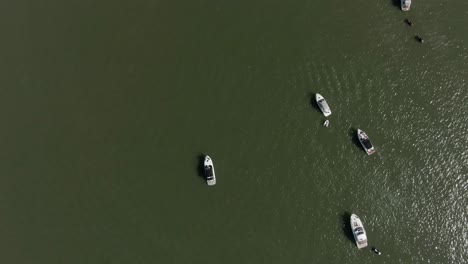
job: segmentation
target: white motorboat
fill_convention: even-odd
[[[323,125],[324,127],[328,127],[330,122],[329,120],[326,120]]]
[[[316,96],[316,101],[318,105],[325,117],[331,115],[331,111],[329,106],[324,98],[324,97],[317,93]]]
[[[411,4],[411,0],[401,0],[401,9],[404,11],[409,11],[410,9]]]
[[[357,130],[357,134],[359,141],[366,152],[368,156],[372,154],[375,153],[375,149],[372,144],[369,138],[365,132],[359,129]]]
[[[207,155],[205,158],[204,163],[204,169],[206,180],[208,185],[211,186],[216,184],[216,180],[215,171],[212,159]]]
[[[355,240],[356,244],[359,249],[367,247],[368,245],[366,233],[363,225],[360,219],[356,214],[352,214],[350,220],[351,227]]]

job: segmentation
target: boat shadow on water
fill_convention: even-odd
[[[352,127],[350,129],[349,127],[348,135],[350,136],[351,140],[356,147],[361,150],[362,150],[362,147],[357,136],[357,129]]]
[[[321,114],[322,114],[322,111],[318,105],[316,99],[316,93],[310,93],[308,97],[309,97],[309,101],[312,107],[313,108],[318,112]]]
[[[206,155],[202,154],[199,154],[197,157],[197,163],[196,168],[198,177],[199,177],[204,181],[206,181],[204,167],[204,162]]]
[[[391,0],[392,4],[396,7],[400,8],[401,6],[401,0]]]
[[[347,212],[344,212],[341,216],[342,231],[345,236],[350,242],[355,243],[355,241],[351,228],[350,217],[351,219],[351,213]]]

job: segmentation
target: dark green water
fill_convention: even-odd
[[[468,198],[468,47],[468,1],[414,1],[410,12],[404,14],[392,0],[366,1],[175,1],[37,1],[19,0],[0,3],[0,122],[0,263],[65,263],[130,264],[143,263],[468,263]],[[378,257],[368,249],[358,250],[350,237],[349,214],[359,214],[367,230],[370,247],[375,246],[384,253]],[[209,188],[199,174],[200,157],[208,153],[216,163],[217,185]],[[325,96],[333,111],[330,128],[321,127],[325,119],[311,101],[316,92]],[[356,128],[365,129],[376,146],[378,153],[367,157],[354,138]],[[427,41],[421,45],[413,37],[418,33]],[[413,28],[403,23],[405,17],[413,20]]]

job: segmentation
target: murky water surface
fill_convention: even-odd
[[[2,263],[107,263],[404,263],[467,263],[468,161],[468,36],[466,32],[468,6],[465,0],[414,1],[410,12],[404,13],[393,0],[365,1],[211,1],[38,1],[20,0],[1,3],[0,82],[0,258]],[[348,222],[350,213],[359,214],[368,232],[369,249],[358,250],[351,239]],[[199,157],[208,153],[215,162],[218,184],[210,189],[199,175]],[[312,101],[316,92],[324,95],[332,109],[329,129],[322,126],[325,119]],[[355,137],[357,127],[368,133],[378,153],[366,156]],[[378,257],[369,250],[373,245],[384,253]],[[424,45],[415,40],[416,34],[424,38]],[[404,24],[409,17],[415,25]]]

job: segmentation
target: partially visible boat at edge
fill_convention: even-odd
[[[358,129],[357,132],[357,134],[359,141],[366,152],[368,156],[372,154],[375,153],[375,149],[366,133],[362,130]]]
[[[325,117],[331,115],[331,111],[329,106],[324,98],[324,97],[317,93],[316,96],[316,101],[318,105]]]
[[[355,240],[356,244],[359,249],[364,248],[368,246],[368,243],[366,233],[363,225],[360,219],[356,214],[352,214],[350,220],[351,227]]]
[[[204,164],[204,169],[206,180],[208,185],[211,186],[216,184],[216,179],[214,165],[212,160],[208,155],[205,157]]]
[[[411,4],[411,0],[401,0],[401,9],[404,11],[409,11],[410,9]]]

